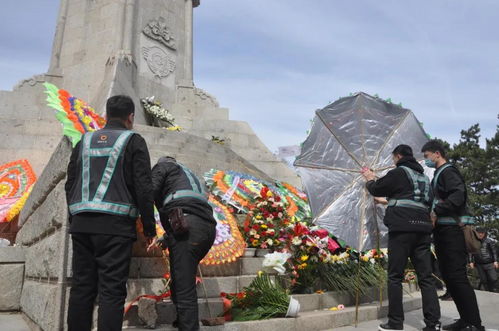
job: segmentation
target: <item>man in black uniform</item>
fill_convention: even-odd
[[[171,157],[162,157],[153,168],[152,172],[154,196],[155,203],[159,211],[162,224],[168,234],[166,241],[169,249],[172,299],[176,307],[177,313],[177,319],[176,324],[181,331],[194,331],[199,330],[199,324],[196,282],[196,276],[198,265],[211,248],[215,239],[216,231],[216,221],[213,216],[213,211],[207,200],[207,196],[201,183],[192,171]],[[173,217],[184,217],[189,230],[181,234],[174,233],[171,224]]]
[[[150,243],[156,234],[153,210],[153,199],[149,153],[144,139],[132,131],[134,116],[134,103],[128,96],[114,96],[109,99],[106,106],[107,124],[103,129],[85,134],[73,150],[67,172],[67,181],[65,187],[70,217],[70,230],[73,246],[73,273],[68,312],[68,330],[91,331],[92,315],[95,299],[98,293],[98,330],[103,331],[121,330],[132,246],[136,238],[136,220],[140,212],[145,235]]]
[[[487,291],[495,292],[495,286],[497,279],[497,274],[496,270],[499,266],[495,241],[487,237],[487,232],[485,228],[477,228],[476,230],[481,241],[481,248],[479,253],[470,255],[470,267],[477,269],[480,279],[480,283],[484,285]]]
[[[431,252],[430,247],[432,226],[429,215],[430,183],[428,177],[424,175],[422,166],[415,160],[411,147],[406,145],[398,145],[392,153],[396,168],[390,171],[382,178],[375,180],[375,174],[370,170],[364,170],[363,175],[368,181],[366,185],[369,192],[376,197],[386,197],[388,206],[385,213],[384,222],[389,231],[388,254],[388,293],[389,303],[388,322],[379,326],[379,330],[403,330],[404,314],[402,300],[402,284],[405,269],[409,256],[416,271],[422,295],[424,321],[426,326],[423,330],[427,331],[440,330],[440,309],[437,295],[432,276]]]
[[[463,224],[474,224],[473,220],[469,215],[466,205],[467,199],[467,192],[464,180],[458,169],[446,161],[444,148],[438,141],[432,140],[425,144],[422,148],[427,166],[436,168],[432,182],[433,194],[433,199],[431,217],[435,225],[434,234],[434,242],[442,276],[448,290],[454,301],[460,316],[459,320],[452,324],[443,326],[443,330],[483,330],[475,293],[467,277],[466,268],[468,255],[466,250],[464,234],[456,220]]]

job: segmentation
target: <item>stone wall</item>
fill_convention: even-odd
[[[20,309],[21,292],[23,284],[25,253],[23,247],[14,247],[10,246],[0,248],[0,311],[15,311]]]
[[[54,150],[60,139],[62,131],[60,123],[55,119],[54,111],[46,106],[44,90],[42,83],[48,79],[44,76],[36,76],[31,79],[25,80],[21,82],[15,87],[13,91],[0,91],[0,164],[1,164],[24,158],[28,159],[37,176],[41,174],[50,156]]]

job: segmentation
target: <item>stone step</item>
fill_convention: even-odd
[[[249,285],[256,276],[254,275],[244,275],[242,276],[214,277],[204,277],[204,281],[208,298],[219,298],[221,292],[232,293],[241,291],[245,287]],[[161,278],[144,278],[140,279],[128,279],[127,288],[128,293],[126,301],[129,302],[138,296],[147,294],[156,295],[164,288],[163,279]],[[199,299],[200,298],[204,297],[204,293],[202,284],[198,284],[197,289]]]
[[[218,265],[205,266],[200,264],[201,272],[204,277],[222,277],[244,275],[256,275],[262,268],[263,258],[257,257],[241,257],[234,262]],[[163,257],[133,257],[131,261],[129,276],[131,278],[160,278],[169,271],[168,264]]]
[[[221,298],[209,298],[208,300],[202,299],[198,299],[198,311],[200,320],[210,317],[210,312],[213,317],[221,315],[223,312],[223,304]],[[156,312],[158,317],[156,323],[159,324],[171,324],[176,318],[176,312],[175,307],[171,301],[167,300],[156,304]],[[128,312],[124,319],[124,326],[138,326],[144,324],[139,320],[138,306],[134,305]]]
[[[327,292],[320,294],[295,294],[291,296],[300,302],[300,312],[320,311],[334,307],[336,307],[340,304],[347,306],[351,306],[355,305],[355,297],[347,293],[335,292]],[[217,316],[223,312],[222,300],[219,296],[218,298],[208,298],[208,300],[202,298],[198,298],[199,312],[200,319],[208,318],[210,310],[212,317]],[[167,300],[156,304],[156,309],[158,316],[157,324],[171,324],[175,317],[175,309],[171,301],[168,298]],[[140,325],[138,314],[138,309],[135,304],[128,313],[126,318],[128,326]],[[367,294],[360,297],[360,304],[378,301],[378,288],[371,288]],[[384,291],[384,296],[386,299],[386,291]]]
[[[355,324],[355,320],[356,310],[354,305],[338,311],[320,310],[305,312],[301,312],[297,318],[278,318],[258,321],[238,322],[226,322],[225,325],[210,327],[201,326],[201,330],[208,331],[255,331],[253,330],[266,331],[284,330],[291,331],[301,331],[305,330],[310,331],[330,330],[331,329]],[[378,302],[367,303],[359,306],[358,315],[358,323],[362,322],[386,317],[388,301],[383,301],[381,309]],[[405,295],[403,299],[404,311],[413,311],[421,308],[421,297],[419,292],[409,295]],[[156,330],[165,331],[171,331],[178,330],[168,325],[163,325],[156,328]],[[136,326],[126,325],[125,329],[130,330],[143,331],[148,330]]]

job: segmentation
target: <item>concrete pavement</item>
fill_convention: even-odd
[[[479,306],[481,316],[483,323],[487,330],[492,331],[499,331],[499,293],[493,293],[482,291],[475,291]],[[405,320],[404,331],[413,331],[420,330],[424,327],[422,310],[420,309],[409,312],[405,314]],[[442,324],[449,324],[459,317],[457,310],[453,301],[440,301],[442,319],[441,320]],[[375,331],[380,323],[385,322],[387,319],[380,319],[371,321],[360,323],[356,329],[354,326],[343,327],[334,329],[336,331]]]

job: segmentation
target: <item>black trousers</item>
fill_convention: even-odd
[[[440,317],[440,309],[437,295],[432,275],[432,266],[430,246],[431,242],[430,234],[424,233],[390,232],[388,244],[388,287],[389,309],[388,318],[391,325],[397,327],[402,327],[404,319],[402,284],[404,277],[404,273],[409,257],[415,268],[422,297],[424,321],[426,325],[431,327],[439,323]]]
[[[111,235],[76,233],[72,235],[73,251],[73,262],[72,266],[73,274],[69,302],[67,323],[69,331],[91,331],[92,316],[95,300],[98,293],[98,331],[115,331],[122,329],[124,306],[127,293],[126,284],[128,277],[133,242],[132,238]]]
[[[448,290],[453,299],[459,313],[461,320],[477,327],[481,327],[481,320],[475,293],[467,277],[466,268],[468,255],[466,250],[463,231],[456,225],[437,225],[434,231],[434,242],[441,273]]]
[[[180,236],[169,235],[167,241],[169,249],[169,253],[170,265],[172,300],[176,307],[178,327],[180,331],[195,331],[199,330],[198,300],[196,286],[196,276],[199,263],[209,251],[215,239],[216,233],[216,225],[197,216],[193,215],[188,215],[187,220],[190,229],[187,234]]]
[[[494,292],[495,292],[495,286],[497,279],[497,273],[495,267],[493,263],[489,263],[485,264],[475,264],[477,270],[479,275],[480,281],[480,283],[484,285],[485,286],[487,291]]]

